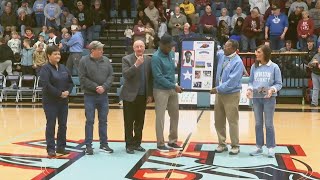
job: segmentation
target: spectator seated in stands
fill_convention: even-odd
[[[288,12],[288,15],[289,17],[291,13],[295,11],[296,7],[303,7],[303,10],[308,11],[308,7],[306,3],[302,0],[296,0],[296,1],[292,3]]]
[[[242,28],[244,21],[245,20],[241,17],[239,17],[239,19],[238,17],[235,25],[232,31],[231,32],[230,40],[231,39],[238,41],[239,45],[241,41]]]
[[[210,4],[209,0],[195,0],[194,3],[196,7],[196,13],[198,13],[200,17],[204,15],[205,13],[205,9],[207,5],[211,5]]]
[[[158,32],[158,37],[160,40],[162,36],[166,33],[167,33],[168,30],[167,26],[167,22],[165,18],[163,17],[161,17],[160,20],[160,24]]]
[[[5,8],[5,12],[2,14],[1,19],[1,26],[2,24],[3,28],[5,28],[9,26],[17,26],[17,17],[15,13],[13,12],[12,11],[11,7],[7,6]]]
[[[145,39],[146,35],[144,34],[146,34],[145,30],[145,26],[142,21],[143,20],[138,20],[138,23],[134,26],[133,30],[134,34],[134,41],[138,40],[142,40],[145,44]]]
[[[47,42],[49,38],[48,30],[47,26],[42,26],[42,31],[40,32],[40,36],[41,34],[44,38],[45,42]]]
[[[303,50],[302,48],[302,52],[307,52],[308,54],[306,58],[303,58],[303,63],[304,64],[300,65],[300,69],[304,69],[306,68],[308,64],[317,53],[318,50],[317,49],[315,45],[314,39],[310,37],[307,40],[307,45]]]
[[[27,15],[25,9],[24,11],[23,9],[19,11],[18,22],[18,27],[20,27],[21,36],[24,36],[25,34],[26,27],[32,27],[33,25],[33,21],[30,15]]]
[[[154,40],[155,32],[150,23],[147,23],[145,27],[145,31],[146,45],[147,49],[153,49],[154,47]]]
[[[13,52],[13,54],[18,53],[20,54],[21,52],[21,41],[19,37],[19,34],[15,31],[14,31],[11,33],[12,39],[9,40],[7,44],[8,44],[8,45],[11,49]]]
[[[215,10],[221,10],[226,7],[225,2],[225,0],[211,0],[210,4],[211,4],[212,11],[215,12],[217,11]]]
[[[298,35],[299,41],[300,49],[304,49],[307,45],[307,38],[312,37],[313,37],[314,28],[314,24],[313,20],[309,18],[309,14],[308,11],[303,11],[302,14],[302,18],[299,22],[297,28]]]
[[[139,20],[141,20],[143,24],[147,24],[145,23],[150,22],[153,24],[149,18],[145,13],[144,10],[138,10],[136,18],[134,20],[134,24],[137,24]]]
[[[312,20],[313,18],[314,24],[314,34],[318,36],[320,35],[320,1],[317,1],[315,6],[316,7],[309,10],[309,15]]]
[[[152,0],[149,3],[148,7],[146,7],[144,11],[147,17],[149,17],[149,18],[153,24],[153,25],[155,32],[158,32],[159,22],[158,24],[159,16],[159,12],[157,8],[155,6],[155,2]]]
[[[52,29],[48,31],[49,35],[49,39],[47,45],[50,46],[58,46],[58,45],[60,41],[60,40],[56,34],[56,31],[53,29]]]
[[[36,41],[37,41],[36,37],[33,33],[33,31],[31,27],[26,27],[25,30],[24,36],[21,37],[22,40],[27,39],[31,40],[30,41],[30,46],[33,46]]]
[[[267,9],[270,7],[269,0],[249,0],[250,8],[250,12],[253,8],[258,7],[259,9],[261,14],[264,15]]]
[[[70,29],[70,28],[72,24],[72,19],[75,18],[73,14],[71,14],[68,8],[64,7],[62,10],[62,15],[61,13],[60,20],[61,26],[62,28],[66,28]]]
[[[243,12],[242,14],[242,8],[241,7],[237,7],[236,11],[236,15],[235,13],[231,19],[231,27],[233,30],[235,26],[238,18],[241,17],[244,19],[246,18],[246,16]]]
[[[210,5],[207,5],[205,9],[205,14],[202,16],[201,16],[199,24],[199,33],[202,34],[209,34],[213,37],[216,37],[217,27],[217,20],[214,14],[212,14],[212,11]]]
[[[187,24],[187,21],[186,16],[180,13],[180,9],[177,5],[175,8],[174,14],[172,15],[168,24],[168,26],[171,30],[171,34],[177,41],[177,39],[179,35],[183,30],[183,27],[186,22]]]
[[[102,7],[101,5],[101,1],[99,0],[95,0],[94,3],[92,11],[93,15],[93,35],[92,35],[94,40],[98,40],[100,36],[101,31],[104,30],[107,22],[106,19],[107,19],[107,15],[105,11]]]
[[[228,24],[223,20],[222,19],[219,23],[219,24],[217,32],[217,37],[219,42],[221,46],[225,46],[224,45],[229,39],[229,37],[230,33]]]
[[[35,46],[33,46],[36,50],[41,43],[43,47],[42,48],[43,51],[46,51],[47,46],[45,42],[45,40],[43,35],[39,34],[38,37],[38,41],[33,45]]]
[[[189,23],[185,23],[183,27],[184,27],[183,30],[183,31],[179,36],[179,42],[184,41],[182,40],[197,38],[198,36],[197,34],[191,31],[190,30],[190,25]]]
[[[27,0],[22,0],[21,3],[21,7],[18,8],[17,12],[18,16],[21,12],[21,11],[25,11],[26,15],[31,15],[33,12],[31,8],[30,8]]]
[[[254,8],[254,9],[251,10],[251,15],[246,17],[243,24],[242,31],[241,40],[242,50],[243,52],[247,52],[249,50],[252,52],[254,52],[256,48],[256,38],[261,31],[262,33],[262,27],[260,27],[260,21],[259,14],[258,10]]]
[[[280,67],[283,72],[283,76],[286,77],[291,77],[295,74],[296,74],[300,73],[298,72],[299,68],[297,68],[298,64],[296,66],[297,60],[298,62],[297,56],[292,56],[288,55],[290,56],[279,56],[280,62],[276,62]],[[281,47],[280,52],[298,52],[298,50],[292,48],[292,44],[291,40],[286,40],[285,45],[286,46],[282,48]]]
[[[194,5],[193,4],[188,1],[190,0],[184,0],[183,3],[180,4],[180,8],[183,8],[186,15],[187,16],[191,19],[191,24],[194,25],[196,24],[195,9]]]
[[[229,15],[228,14],[228,10],[225,8],[224,7],[221,11],[221,15],[222,16],[218,17],[218,23],[219,25],[221,20],[222,22],[222,20],[226,22],[229,28],[231,28],[231,19]]]

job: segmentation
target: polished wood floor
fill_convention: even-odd
[[[46,157],[46,151],[45,149],[22,146],[16,143],[29,141],[42,140],[44,139],[46,120],[42,109],[29,107],[23,108],[4,107],[0,109],[0,179],[31,179],[40,174],[42,170],[30,168],[19,168],[19,166],[9,166],[3,160],[6,155],[28,155],[38,157]],[[278,105],[280,111],[275,113],[275,119],[274,121],[276,133],[276,143],[286,145],[300,145],[306,155],[294,157],[312,167],[313,171],[320,172],[320,145],[319,141],[320,135],[320,115],[317,108],[313,108],[305,112],[301,112],[301,106],[295,105]],[[217,138],[214,126],[214,111],[206,110],[180,110],[179,135],[179,140],[181,143],[200,142],[204,142],[217,143]],[[69,109],[67,140],[80,141],[84,139],[85,116],[83,108]],[[255,144],[255,137],[254,118],[252,110],[240,111],[240,140],[241,144]],[[117,140],[122,141],[124,138],[123,118],[122,109],[110,109],[108,120],[108,136],[109,140]],[[153,109],[149,109],[146,113],[145,125],[143,132],[143,141],[155,142],[155,113]],[[166,117],[165,130],[165,137],[168,137],[169,126],[168,117]],[[296,160],[296,168],[304,170],[307,168]],[[94,139],[98,140],[97,122],[95,124]],[[125,151],[122,147],[114,150],[117,151]],[[285,113],[282,109],[289,109]]]

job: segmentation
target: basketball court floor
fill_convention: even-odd
[[[251,109],[240,110],[240,133],[241,151],[239,155],[232,156],[227,153],[217,154],[213,151],[217,145],[217,137],[214,126],[214,110],[180,110],[179,137],[179,142],[184,148],[183,152],[173,151],[166,153],[161,153],[156,150],[155,123],[155,113],[152,108],[147,110],[143,135],[143,146],[148,151],[144,153],[140,152],[130,155],[125,152],[123,119],[122,110],[118,106],[110,109],[108,121],[108,135],[110,147],[116,151],[112,154],[107,154],[99,151],[97,120],[95,124],[94,139],[95,154],[91,156],[83,154],[83,145],[85,121],[84,109],[80,106],[70,106],[69,112],[67,136],[68,141],[67,148],[71,153],[64,156],[59,156],[53,159],[47,158],[44,136],[46,120],[41,106],[15,105],[1,105],[0,110],[0,180],[44,179],[61,179],[65,180],[76,179],[106,179],[110,180],[133,179],[137,180],[148,179],[170,179],[174,180],[183,179],[188,180],[199,179],[212,180],[257,179],[272,179],[276,180],[289,179],[320,179],[320,114],[317,108],[302,107],[298,105],[279,105],[275,114],[276,144],[276,158],[270,158],[266,156],[252,157],[248,153],[254,148],[255,138],[255,126],[253,113]],[[165,137],[168,137],[169,123],[167,114],[165,128]]]

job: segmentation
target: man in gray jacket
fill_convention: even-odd
[[[153,87],[153,83],[151,69],[151,57],[143,55],[145,49],[145,45],[143,41],[138,40],[133,43],[134,54],[133,53],[122,58],[122,69],[124,80],[124,84],[122,90],[120,94],[120,98],[123,99],[123,110],[125,130],[126,152],[129,154],[133,154],[134,150],[142,152],[145,152],[145,148],[141,147],[142,133],[144,123],[146,104],[152,102]]]
[[[80,61],[79,70],[79,74],[81,86],[84,92],[85,116],[86,116],[85,137],[85,142],[86,148],[85,153],[89,155],[93,154],[92,144],[93,138],[93,128],[95,116],[95,109],[99,110],[98,111],[99,127],[100,145],[100,149],[105,152],[110,153],[114,151],[108,146],[107,131],[107,117],[109,109],[108,104],[109,104],[107,92],[111,87],[113,80],[113,69],[111,64],[108,58],[103,56],[103,46],[105,45],[98,41],[92,41],[89,45],[91,52],[89,55],[83,57]]]

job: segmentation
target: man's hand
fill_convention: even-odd
[[[142,64],[144,63],[144,59],[143,56],[139,56],[136,61],[135,64],[136,67],[138,67]]]
[[[181,93],[182,91],[182,90],[181,86],[176,85],[175,87],[175,91],[178,93]]]
[[[280,37],[281,40],[284,40],[285,38],[285,34],[283,33]]]
[[[218,93],[216,88],[217,87],[213,88],[210,90],[210,94],[217,94]]]
[[[96,92],[99,94],[103,94],[105,91],[105,89],[101,86],[97,86],[96,88]]]
[[[148,96],[147,99],[147,104],[152,103],[153,99],[153,97],[152,96]]]
[[[69,92],[68,91],[64,91],[64,93],[63,91],[60,97],[63,98],[67,98],[69,96]]]

